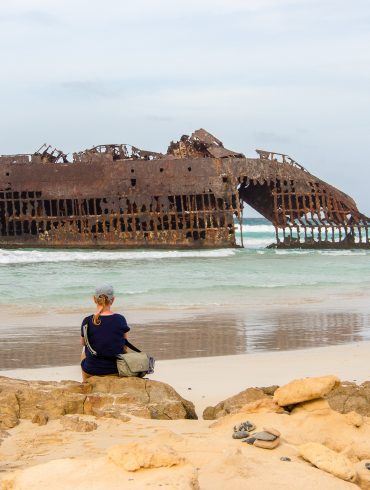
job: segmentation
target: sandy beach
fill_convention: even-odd
[[[370,420],[354,412],[346,415],[330,409],[327,401],[310,392],[308,396],[316,400],[298,404],[290,414],[278,406],[271,396],[246,404],[214,421],[201,419],[203,410],[248,388],[285,384],[296,378],[323,376],[325,382],[338,379],[359,383],[369,378],[368,362],[370,342],[292,351],[158,361],[155,372],[150,378],[170,385],[184,398],[194,403],[199,420],[152,420],[131,415],[118,418],[84,415],[75,420],[69,415],[49,420],[45,425],[22,420],[14,428],[1,432],[3,440],[0,449],[1,482],[4,490],[34,490],[47,488],[52,477],[55,490],[68,488],[79,489],[157,488],[165,486],[170,489],[198,489],[247,488],[308,489],[318,486],[329,490],[369,488],[370,478],[364,470],[364,464],[370,460]],[[231,438],[233,426],[250,419],[258,429],[273,427],[281,433],[281,442],[275,450],[261,449]],[[29,380],[39,380],[53,382],[63,380],[80,380],[79,365],[1,371],[0,376]],[[316,461],[317,455],[311,456],[312,448],[316,451],[331,451],[330,458],[340,457],[340,464],[333,460],[331,467],[319,462],[311,464],[305,457]]]

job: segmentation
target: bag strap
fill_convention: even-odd
[[[98,356],[97,352],[92,348],[88,338],[88,318],[85,324],[83,324],[83,332],[84,336],[85,344],[89,351],[93,356]],[[142,352],[130,342],[126,339],[125,340],[125,345],[132,350],[138,353]]]
[[[88,318],[85,324],[83,324],[83,331],[85,344],[89,351],[93,356],[97,356],[97,352],[92,348],[89,342],[88,335]]]
[[[138,353],[139,353],[142,351],[140,350],[132,344],[126,339],[125,340],[125,345],[131,349],[132,350]]]

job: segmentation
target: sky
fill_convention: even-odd
[[[313,173],[351,195],[365,214],[370,215],[370,27],[370,1],[363,0],[159,0],[0,0],[0,154],[30,153],[46,142],[67,152],[79,151],[98,144],[125,143],[155,151],[166,151],[169,142],[202,127],[214,134],[228,147],[254,157],[256,148],[287,153]]]

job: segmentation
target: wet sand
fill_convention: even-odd
[[[254,308],[242,306],[239,309],[215,306],[211,312],[200,309],[177,309],[127,310],[125,314],[131,327],[130,340],[159,360],[231,355],[271,351],[283,351],[352,343],[370,340],[370,305],[366,295],[362,298],[334,297],[331,301],[306,303],[284,304],[279,307],[266,305],[263,309],[260,304]],[[7,310],[5,307],[2,311],[2,324],[0,330],[0,369],[29,368],[78,364],[80,353],[80,320],[89,312],[77,310],[70,312],[63,310],[38,311],[26,312],[20,309]]]

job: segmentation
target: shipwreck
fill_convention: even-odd
[[[74,154],[71,162],[65,153],[45,145],[33,154],[6,155],[0,156],[0,247],[46,247],[127,248],[131,247],[190,248],[236,247],[244,244],[237,244],[235,225],[243,226],[243,205],[248,204],[272,223],[276,231],[276,241],[270,246],[281,248],[369,248],[369,218],[360,212],[352,198],[308,172],[305,168],[289,156],[271,151],[257,150],[257,158],[246,158],[242,153],[225,148],[222,142],[201,128],[190,136],[184,135],[176,142],[171,142],[165,154],[142,150],[126,144],[112,144],[102,145]]]

